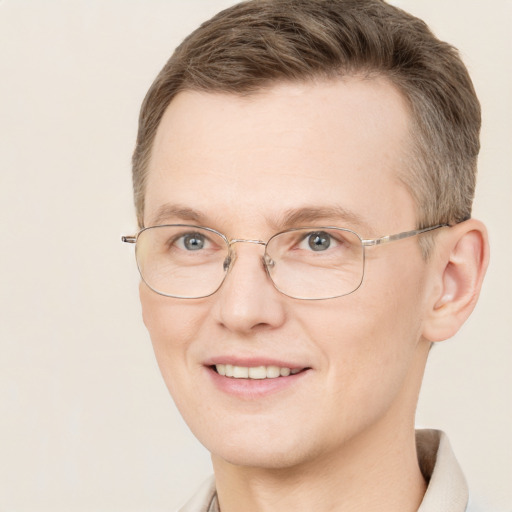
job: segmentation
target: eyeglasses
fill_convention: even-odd
[[[340,297],[354,292],[360,287],[364,277],[365,257],[365,248],[384,244],[414,236],[447,226],[444,224],[372,239],[364,239],[352,230],[338,227],[304,227],[291,229],[275,234],[266,242],[260,240],[230,239],[216,230],[206,227],[182,224],[154,226],[142,229],[134,236],[122,236],[122,242],[135,244],[136,260],[141,277],[150,289],[163,296],[186,299],[203,298],[212,295],[219,289],[235,262],[236,256],[233,246],[238,243],[249,243],[265,246],[262,262],[268,276],[278,291],[291,298],[307,300],[318,300]]]

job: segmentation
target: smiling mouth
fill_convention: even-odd
[[[236,379],[251,379],[258,380],[279,378],[297,374],[308,369],[308,368],[292,368],[273,366],[267,366],[245,367],[228,364],[217,364],[210,367],[220,375]]]

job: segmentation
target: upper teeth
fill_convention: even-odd
[[[299,373],[302,369],[292,369],[284,367],[271,366],[244,367],[227,364],[216,364],[215,366],[217,371],[220,375],[234,378],[257,379],[276,378],[281,376],[285,377],[291,374]]]

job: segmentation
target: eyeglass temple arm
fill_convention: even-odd
[[[136,243],[136,236],[122,236],[121,238],[122,242],[127,243],[132,243],[132,244]]]
[[[417,235],[423,233],[431,231],[443,227],[448,227],[450,224],[441,224],[422,229],[403,232],[397,234],[384,236],[379,238],[373,239],[368,239],[362,240],[363,246],[372,246],[385,244],[394,241],[399,240]]]

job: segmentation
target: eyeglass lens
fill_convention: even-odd
[[[357,289],[362,282],[364,263],[364,252],[361,240],[354,232],[340,228],[322,228],[293,229],[273,236],[267,244],[265,254],[268,274],[277,289],[286,295],[300,299],[322,299],[346,295]],[[207,228],[175,225],[171,226],[156,226],[143,230],[137,238],[136,253],[139,270],[143,279],[150,288],[162,295],[183,298],[197,298],[209,296],[220,287],[229,269],[230,246],[228,241],[221,234]]]

